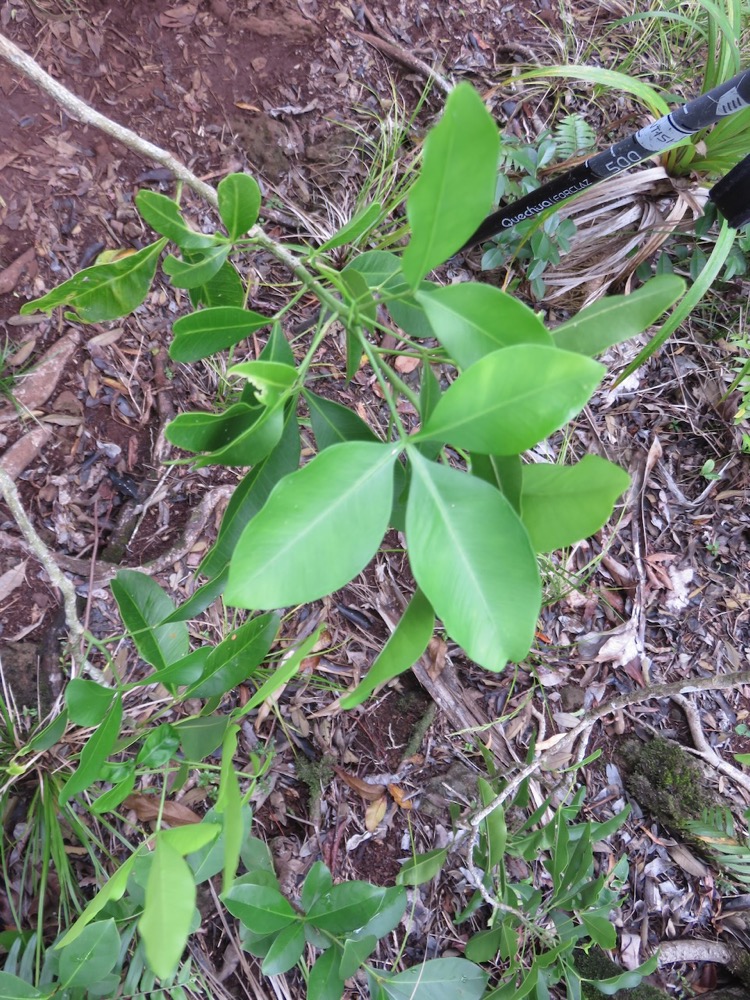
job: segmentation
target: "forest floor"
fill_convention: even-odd
[[[650,684],[747,668],[750,634],[750,469],[725,391],[730,378],[725,324],[735,323],[743,288],[736,284],[704,325],[697,318],[622,386],[604,389],[575,425],[569,442],[574,454],[592,450],[624,466],[635,483],[609,527],[549,567],[547,598],[533,655],[500,675],[488,675],[439,640],[421,671],[386,688],[362,711],[338,711],[336,694],[361,676],[389,634],[389,611],[412,586],[400,556],[383,552],[363,576],[332,599],[304,609],[286,622],[287,638],[300,637],[326,621],[326,645],[305,679],[289,685],[272,709],[249,717],[238,751],[272,750],[270,776],[255,804],[256,832],[270,841],[284,882],[294,888],[315,859],[324,858],[336,876],[392,885],[404,856],[447,844],[450,802],[462,788],[467,807],[484,766],[474,740],[481,739],[504,771],[526,760],[529,748],[574,725],[578,710]],[[417,107],[427,82],[414,57],[453,80],[468,79],[483,93],[502,128],[530,141],[555,110],[543,90],[530,99],[509,81],[517,66],[571,61],[570,38],[594,38],[622,4],[559,4],[544,0],[426,4],[418,0],[374,0],[371,6],[320,0],[0,0],[0,29],[61,82],[97,109],[171,152],[212,184],[227,173],[246,169],[259,179],[264,194],[263,225],[276,240],[326,237],[344,221],[367,171],[379,122]],[[132,202],[140,186],[173,194],[170,175],[67,116],[49,98],[0,62],[0,347],[9,358],[0,379],[12,398],[0,398],[0,450],[38,531],[77,583],[89,629],[101,639],[121,629],[106,581],[111,566],[150,566],[176,599],[185,597],[192,573],[216,534],[222,508],[200,504],[237,480],[228,472],[170,464],[162,427],[176,412],[211,408],[217,377],[207,366],[173,364],[166,355],[180,300],[160,281],[144,306],[128,321],[83,327],[61,317],[19,317],[19,307],[92,262],[101,250],[142,246],[150,238]],[[605,847],[614,859],[626,851],[632,867],[631,894],[620,913],[620,961],[634,968],[662,938],[715,935],[706,870],[637,806],[633,816]],[[57,595],[36,559],[24,551],[7,509],[0,505],[0,640],[5,684],[19,707],[44,708],[58,693],[54,642],[63,625]],[[644,703],[597,727],[589,748],[603,753],[583,771],[589,817],[603,820],[622,809],[625,795],[617,764],[618,744],[629,734],[645,740],[655,731],[690,745],[694,734],[680,705],[644,697]],[[461,948],[463,931],[450,919],[460,905],[460,874],[449,870],[421,892],[405,954],[411,962]],[[723,760],[749,750],[750,688],[692,695],[707,742]],[[229,996],[250,996],[248,961],[217,926],[197,944]],[[383,820],[371,830],[355,779],[378,775],[407,790],[419,807],[409,811],[390,800]],[[364,410],[379,406],[366,370],[346,384],[342,353],[332,346],[327,394]],[[279,267],[261,253],[255,262],[253,308],[271,314],[283,300]],[[707,989],[717,981],[715,967],[697,963],[654,976],[662,986]],[[418,116],[420,127],[435,121],[445,96],[433,85]],[[210,221],[210,209],[189,192],[183,200],[198,229]],[[458,258],[450,279],[480,275],[477,253]],[[183,803],[201,814],[211,790],[195,786]],[[614,377],[639,349],[636,343],[609,358]],[[750,797],[744,788],[728,788],[742,816]],[[222,630],[222,614],[214,608],[200,627]],[[564,304],[545,307],[550,325],[565,317]],[[289,330],[304,328],[305,308],[289,317]],[[137,530],[122,538],[137,511]],[[710,460],[719,478],[704,477]],[[578,110],[581,97],[563,92]],[[138,670],[132,652],[124,669]]]

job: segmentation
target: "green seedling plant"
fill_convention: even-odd
[[[134,849],[55,947],[49,974],[65,989],[100,990],[61,970],[84,932],[112,939],[111,924],[131,935],[122,946],[144,956],[145,968],[165,982],[178,975],[189,936],[197,928],[194,855],[215,851],[203,871],[222,872],[224,905],[243,922],[246,946],[262,955],[267,974],[298,964],[307,942],[323,952],[309,971],[309,997],[340,997],[345,979],[369,956],[391,920],[401,894],[355,884],[329,888],[321,865],[301,902],[283,901],[266,865],[250,858],[238,883],[249,799],[264,762],[239,777],[233,765],[237,732],[245,716],[295,676],[324,627],[281,656],[275,648],[284,609],[326,597],[347,584],[372,561],[389,529],[401,531],[417,588],[398,625],[362,682],[340,699],[344,710],[362,703],[376,688],[409,669],[426,649],[438,617],[446,633],[480,666],[495,673],[526,656],[533,642],[542,591],[537,557],[591,535],[607,521],[629,480],[623,469],[593,454],[569,465],[526,461],[523,454],[565,426],[586,405],[606,372],[593,356],[647,328],[682,296],[685,282],[672,274],[654,278],[632,295],[597,302],[551,332],[531,309],[497,288],[473,282],[442,287],[427,276],[461,247],[494,205],[500,141],[496,126],[474,89],[463,83],[450,92],[442,118],[425,139],[422,167],[405,203],[410,239],[401,251],[363,250],[338,269],[336,250],[355,241],[362,245],[381,213],[366,206],[322,246],[279,245],[259,228],[260,190],[250,175],[232,174],[219,183],[216,201],[224,232],[202,233],[190,227],[177,200],[141,190],[135,205],[160,238],[127,257],[88,268],[21,311],[65,307],[72,322],[105,323],[127,314],[145,301],[168,243],[162,267],[174,287],[185,290],[194,310],[176,320],[169,354],[175,364],[188,364],[231,350],[235,359],[227,373],[242,385],[238,397],[215,412],[180,413],[166,428],[166,437],[194,467],[223,466],[246,469],[229,502],[216,540],[197,570],[194,594],[179,606],[145,573],[121,569],[111,585],[129,639],[149,668],[141,681],[124,683],[110,658],[111,683],[79,677],[68,684],[64,700],[69,722],[94,729],[59,791],[61,804],[76,802],[100,815],[118,809],[145,772],[162,774],[152,787],[163,803],[169,772],[183,779],[190,766],[222,747],[219,792],[212,818],[192,827],[158,828],[153,840]],[[347,380],[364,364],[377,382],[388,416],[387,429],[376,432],[356,412],[318,393],[316,359],[322,343],[345,330]],[[483,995],[486,975],[443,960],[403,972],[369,970],[373,997],[439,997],[435,983],[463,984],[463,997]],[[270,317],[252,309],[242,263],[256,249],[271,253],[292,272],[291,303]],[[134,687],[161,684],[174,703],[190,704],[190,717],[173,723],[160,716],[141,730],[127,716],[128,699]],[[238,613],[238,623],[220,643],[191,647],[187,623],[220,598]],[[318,298],[320,314],[305,346],[293,351],[281,324],[287,312],[304,292]],[[306,418],[314,434],[318,452],[301,466],[300,420]],[[245,706],[229,708],[222,701],[241,682],[256,688]],[[333,899],[356,902],[359,916],[328,920]],[[401,333],[397,351],[381,344],[386,312]],[[392,363],[395,352],[418,359],[418,372],[407,379]],[[258,357],[248,357],[246,339],[263,331],[265,346]],[[104,980],[118,972],[114,957]]]
[[[616,932],[612,919],[628,877],[628,863],[624,857],[610,870],[597,874],[592,845],[613,835],[626,820],[629,808],[605,823],[578,820],[585,794],[581,789],[568,804],[553,806],[548,798],[535,810],[529,811],[528,786],[525,782],[507,805],[496,807],[483,822],[472,860],[480,874],[485,896],[478,890],[454,920],[458,928],[473,919],[485,922],[487,927],[468,937],[464,957],[482,966],[495,962],[495,971],[485,998],[495,1000],[550,996],[549,988],[564,984],[567,998],[581,1000],[583,983],[593,983],[603,995],[634,986],[657,966],[653,958],[636,970],[602,981],[592,981],[581,975],[576,966],[575,953],[597,947],[609,950],[616,946]],[[448,848],[416,856],[404,865],[398,877],[399,884],[418,885],[433,879],[446,862]],[[477,781],[482,804],[488,806],[502,789],[502,782]],[[524,820],[511,823],[508,817],[525,815]],[[486,897],[495,901],[492,910],[487,906]]]
[[[591,151],[595,146],[596,136],[580,115],[566,115],[557,125],[553,133],[545,132],[534,144],[525,144],[512,135],[502,135],[495,200],[498,205],[504,200],[513,201],[538,188],[541,182],[539,172],[559,162]],[[558,212],[548,212],[542,217],[522,222],[493,238],[485,249],[482,258],[482,269],[487,270],[510,265],[517,261],[524,262],[526,280],[535,299],[543,300],[546,289],[543,276],[548,266],[558,264],[570,247],[570,241],[576,233],[575,223],[570,219],[563,219]]]

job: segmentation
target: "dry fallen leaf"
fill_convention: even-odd
[[[4,601],[14,590],[24,582],[27,559],[0,576],[0,601]]]
[[[136,793],[128,796],[123,803],[125,807],[134,811],[141,822],[148,822],[156,819],[160,812],[160,801],[157,797],[147,796]],[[166,801],[161,812],[161,818],[172,826],[178,826],[192,824],[201,822],[201,817],[187,807],[178,802]]]
[[[381,785],[371,784],[356,776],[350,774],[338,766],[334,766],[335,773],[350,787],[368,801],[375,801],[381,798],[385,793],[385,786]]]
[[[365,813],[365,826],[367,831],[372,832],[376,829],[385,816],[387,808],[387,800],[385,794],[383,796],[372,802],[368,806]]]
[[[413,809],[413,804],[410,800],[410,794],[395,784],[390,784],[387,786],[389,792],[398,806],[405,810],[409,810]]]

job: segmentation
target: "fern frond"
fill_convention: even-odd
[[[559,156],[564,159],[568,159],[579,154],[586,153],[594,149],[596,145],[596,135],[591,126],[578,114],[572,114],[565,116],[554,128],[554,139],[557,146]]]
[[[685,824],[687,830],[707,855],[712,858],[719,869],[736,883],[746,888],[750,888],[750,843],[737,835],[732,815],[728,809],[716,808],[705,812],[700,820],[688,820]]]

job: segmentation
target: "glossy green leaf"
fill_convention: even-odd
[[[193,920],[196,900],[196,887],[191,869],[180,853],[160,836],[154,852],[146,886],[144,908],[138,923],[138,929],[144,943],[147,960],[154,973],[162,979],[173,975],[185,949]]]
[[[353,937],[358,938],[372,934],[379,939],[384,937],[397,927],[406,909],[408,900],[406,891],[403,886],[396,885],[385,889],[378,909],[374,915],[362,926],[355,931]]]
[[[238,344],[254,332],[268,325],[270,319],[254,311],[233,306],[217,306],[199,310],[177,320],[173,326],[174,338],[169,349],[169,355],[175,361],[189,363]]]
[[[344,991],[345,983],[339,976],[339,970],[341,954],[340,949],[334,946],[329,948],[318,957],[309,974],[307,989],[307,1000],[341,1000]]]
[[[332,878],[330,870],[323,862],[315,862],[308,873],[304,881],[301,892],[301,903],[304,910],[309,910],[322,896],[330,891],[332,887]]]
[[[217,823],[203,822],[194,824],[189,824],[168,829],[164,829],[159,832],[159,840],[165,842],[183,857],[203,849],[216,841],[221,832],[221,825]]]
[[[187,690],[185,698],[208,698],[226,693],[251,676],[266,657],[279,629],[279,616],[269,612],[245,623],[233,631],[210,652],[204,672],[198,681]]]
[[[582,924],[595,944],[604,949],[615,949],[617,942],[617,931],[612,921],[603,916],[594,914],[588,914],[583,911],[580,915]]]
[[[265,360],[257,360],[236,364],[228,369],[227,374],[245,378],[254,387],[257,400],[265,406],[271,406],[283,397],[287,395],[298,377],[296,369],[289,365],[277,362]]]
[[[75,922],[54,946],[55,950],[64,948],[77,939],[94,918],[109,902],[121,899],[125,892],[130,874],[135,864],[138,853],[131,855],[114,873],[111,877],[88,904]]]
[[[433,337],[433,332],[423,308],[416,300],[413,291],[402,274],[400,260],[393,252],[374,250],[359,255],[347,265],[342,273],[356,271],[363,276],[369,288],[378,293],[378,298],[386,303],[390,314],[395,323],[409,336],[421,338]],[[418,286],[422,292],[438,287],[433,282],[423,281]]]
[[[183,752],[187,760],[193,762],[198,762],[203,760],[216,750],[222,743],[229,720],[228,715],[213,715],[189,719],[176,725],[176,729],[179,736]]]
[[[586,307],[553,331],[554,343],[560,348],[593,357],[613,345],[638,335],[650,326],[685,293],[685,281],[674,275],[661,275],[651,279],[630,295],[608,296]]]
[[[303,395],[308,405],[311,424],[319,451],[339,443],[356,440],[377,442],[378,438],[367,424],[352,410],[352,409],[303,389]]]
[[[234,885],[222,895],[222,900],[231,914],[236,917],[249,929],[266,934],[277,932],[299,919],[291,905],[279,891],[268,886],[242,884]]]
[[[382,211],[382,203],[373,201],[358,212],[340,229],[329,239],[320,246],[319,251],[325,252],[343,245],[353,243],[370,229],[378,220]]]
[[[189,647],[187,626],[181,622],[159,625],[162,620],[174,611],[174,603],[156,582],[144,573],[132,570],[120,570],[111,583],[112,592],[125,625],[143,659],[158,669],[162,669],[186,655]]]
[[[435,439],[485,454],[512,455],[525,451],[559,429],[582,409],[599,383],[605,371],[604,366],[580,355],[538,345],[518,345],[487,355],[462,374],[444,394],[426,425],[415,439]]]
[[[317,928],[335,934],[340,934],[355,930],[363,925],[377,912],[381,905],[384,889],[362,881],[350,881],[337,884],[314,903],[307,913],[307,920]]]
[[[340,276],[349,294],[348,301],[354,308],[355,312],[352,317],[353,322],[372,328],[376,321],[377,306],[372,293],[363,275],[354,269],[344,269]]]
[[[316,646],[325,627],[325,623],[321,623],[314,633],[305,640],[292,652],[285,655],[283,661],[260,686],[240,711],[243,716],[247,714],[286,685],[297,673],[302,663],[312,652]]]
[[[231,240],[237,240],[247,232],[257,222],[261,201],[261,192],[256,180],[248,174],[240,173],[232,173],[219,182],[217,189],[219,214]]]
[[[23,753],[32,752],[42,752],[50,748],[58,743],[64,734],[67,726],[68,718],[68,714],[67,710],[63,710],[60,714],[55,717],[53,721],[36,733],[26,745],[23,749]]]
[[[144,301],[149,291],[155,275],[158,259],[168,240],[165,238],[113,263],[97,265],[84,269],[39,299],[24,304],[20,311],[23,316],[36,311],[49,313],[57,306],[67,305],[74,309],[80,321],[86,323],[104,322],[126,316]]]
[[[284,430],[284,406],[282,402],[268,408],[261,406],[253,408],[259,412],[257,419],[225,445],[213,451],[209,454],[198,457],[194,463],[195,469],[209,465],[250,466],[262,461],[271,453],[278,443]]]
[[[186,859],[192,870],[196,884],[200,884],[223,870],[225,863],[226,849],[224,831],[226,824],[226,815],[215,808],[210,809],[204,818],[203,823],[209,823],[213,826],[218,825],[220,829],[219,835],[210,843],[188,855]],[[246,843],[250,840],[249,833],[252,821],[252,809],[246,804],[241,811],[243,851]]]
[[[200,565],[198,572],[208,576],[216,576],[223,573],[228,564],[235,547],[245,527],[264,505],[275,485],[285,476],[299,468],[300,438],[297,419],[295,413],[290,413],[285,422],[281,437],[273,450],[263,461],[248,473],[235,489],[223,516],[217,540]]]
[[[202,677],[186,691],[186,697],[205,698],[226,693],[251,676],[265,658],[277,634],[280,620],[277,614],[267,613],[250,620],[232,632],[210,652]]]
[[[59,800],[61,806],[77,794],[85,790],[99,778],[102,766],[112,751],[119,735],[123,711],[121,695],[117,695],[107,715],[99,726],[92,734],[81,752],[77,768],[64,785],[60,792]]]
[[[520,456],[516,455],[499,456],[495,455],[471,454],[471,470],[472,474],[500,490],[519,514],[521,510],[522,466]]]
[[[171,255],[167,256],[162,265],[165,273],[170,276],[171,282],[174,287],[188,289],[203,286],[215,276],[225,262],[232,248],[229,244],[218,245],[201,252],[193,251],[188,254],[190,260],[177,258]]]
[[[286,477],[276,485],[265,505],[245,529],[237,544],[232,560],[225,599],[230,606],[253,608],[277,608],[315,600],[338,589],[359,573],[375,554],[386,529],[391,509],[393,489],[393,466],[398,452],[395,446],[361,442],[348,442],[327,448],[302,469]]]
[[[152,769],[163,767],[173,758],[180,744],[180,739],[176,728],[168,723],[163,723],[149,732],[136,758],[137,766]]]
[[[21,978],[0,970],[0,1000],[46,1000],[58,992],[57,985],[43,992]]]
[[[585,980],[594,983],[598,991],[605,995],[611,996],[621,990],[628,990],[637,987],[645,976],[650,975],[655,972],[658,966],[658,955],[654,955],[634,970],[624,972],[620,975],[603,980]]]
[[[339,975],[345,979],[355,975],[359,968],[374,950],[377,946],[378,939],[373,933],[357,938],[346,938],[339,968]]]
[[[305,948],[306,941],[303,924],[299,923],[294,923],[282,929],[271,945],[262,963],[262,971],[265,976],[279,975],[289,971],[299,960]]]
[[[467,368],[487,354],[513,345],[531,343],[552,346],[552,338],[537,315],[528,306],[494,286],[472,282],[464,282],[436,288],[427,292],[417,292],[416,299],[424,308],[437,338],[460,368]]]
[[[428,420],[442,395],[442,390],[439,382],[433,370],[432,366],[424,362],[421,369],[420,398],[419,410],[423,423]]]
[[[412,667],[426,649],[433,632],[435,621],[434,611],[422,592],[417,589],[396,628],[363,679],[353,692],[342,697],[340,703],[343,709],[348,710],[362,703],[378,687]]]
[[[182,449],[197,452],[217,450],[249,428],[255,425],[263,412],[261,407],[252,407],[246,403],[240,402],[231,405],[223,413],[191,412],[181,414],[168,424],[165,430],[165,435],[172,444]]]
[[[486,862],[486,870],[491,871],[494,867],[502,862],[505,853],[507,840],[507,830],[504,807],[500,805],[494,809],[482,823],[481,830],[485,850]],[[479,775],[478,780],[478,789],[480,793],[481,804],[483,808],[489,805],[496,797],[496,792],[488,782]]]
[[[136,208],[143,219],[159,234],[166,237],[181,248],[188,249],[201,249],[211,247],[218,241],[214,235],[199,233],[190,228],[182,216],[177,202],[157,192],[143,189],[139,191],[135,198]]]
[[[244,821],[241,794],[234,759],[237,747],[237,737],[240,726],[233,723],[228,728],[223,741],[219,791],[216,802],[216,809],[223,817],[224,860],[223,869],[223,889],[227,890],[235,878],[240,859],[242,842],[244,834]]]
[[[243,307],[246,299],[246,290],[242,279],[237,270],[228,259],[206,283],[189,289],[189,295],[192,306],[196,308],[203,306],[208,308],[217,307]]]
[[[219,574],[201,586],[196,588],[191,597],[181,604],[169,615],[160,624],[166,624],[176,621],[185,621],[195,618],[214,603],[223,592],[226,582],[228,571]]]
[[[469,939],[464,950],[465,957],[472,962],[479,963],[494,961],[501,946],[502,934],[502,926],[497,926],[478,932]]]
[[[65,691],[65,701],[71,721],[81,726],[90,727],[98,725],[103,719],[112,703],[115,693],[112,689],[90,680],[79,678],[74,678],[68,682]]]
[[[448,848],[439,848],[416,856],[408,860],[402,867],[397,876],[397,885],[420,885],[432,880],[443,868],[448,852]]]
[[[120,951],[120,937],[114,919],[90,923],[74,941],[60,951],[59,976],[63,988],[84,987],[95,985],[115,967]]]
[[[574,466],[540,463],[524,465],[522,471],[522,519],[537,552],[550,552],[590,536],[600,529],[611,516],[615,501],[628,487],[630,480],[628,475],[619,467],[597,456],[587,455]]]
[[[415,578],[451,637],[479,664],[494,671],[502,670],[508,660],[522,660],[531,646],[541,601],[541,587],[535,554],[522,522],[508,501],[491,486],[465,473],[426,460],[410,448],[412,479],[407,511],[406,533],[411,565]]]
[[[131,793],[134,789],[136,780],[136,774],[134,762],[130,762],[130,766],[127,773],[123,777],[119,777],[113,787],[95,798],[88,807],[95,816],[102,816],[117,809]]]
[[[427,134],[420,173],[407,198],[407,215],[413,235],[402,256],[402,270],[411,287],[416,287],[420,279],[462,247],[493,208],[500,143],[497,127],[476,91],[467,83],[460,83],[449,94],[441,121]]]
[[[137,682],[133,686],[141,686],[159,683],[170,689],[189,685],[198,679],[204,670],[207,659],[212,647],[204,646],[196,649],[163,669],[159,670]]]
[[[472,963],[460,958],[443,958],[431,960],[411,968],[394,976],[390,976],[380,983],[384,996],[389,1000],[480,1000],[484,995],[489,975]]]

